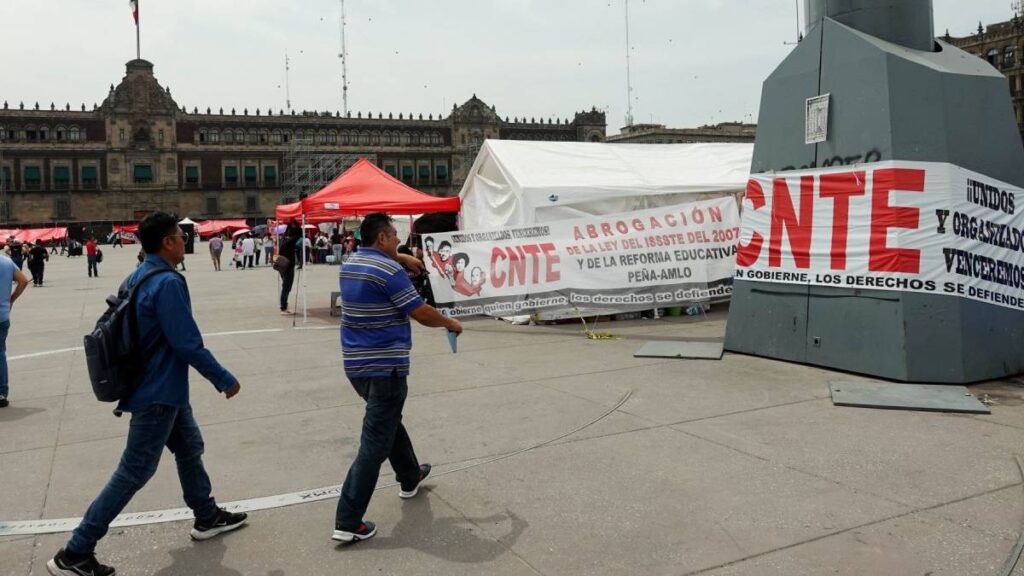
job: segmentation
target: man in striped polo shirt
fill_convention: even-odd
[[[459,321],[443,316],[419,297],[402,266],[421,268],[422,264],[414,257],[398,254],[399,237],[389,216],[381,213],[367,215],[361,225],[361,248],[341,266],[340,285],[342,299],[341,338],[345,372],[354,389],[366,402],[359,449],[345,479],[337,508],[333,539],[345,542],[364,540],[376,535],[376,526],[363,518],[376,485],[382,462],[388,458],[401,486],[399,497],[410,498],[417,494],[420,484],[430,472],[430,465],[418,463],[410,438],[400,420],[406,396],[412,343],[409,316],[426,327],[442,327],[459,335],[463,329]]]

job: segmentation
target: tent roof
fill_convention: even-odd
[[[526,192],[532,189],[594,190],[614,194],[678,193],[687,191],[704,192],[745,188],[750,172],[753,144],[742,143],[650,144],[623,144],[486,140],[460,195],[464,195],[471,185],[472,177],[479,174],[493,180],[495,176],[503,176],[507,183]]]
[[[185,218],[181,220],[177,223],[181,224],[192,225],[196,225],[197,223],[186,216]]]
[[[624,144],[487,140],[483,145],[460,192],[462,221],[465,229],[488,229],[573,218],[587,215],[620,213],[662,205],[670,205],[744,190],[749,176],[754,144]]]
[[[277,219],[285,221],[291,218],[299,218],[304,211],[309,222],[316,222],[337,220],[346,215],[360,215],[375,212],[403,215],[420,214],[431,212],[457,212],[461,203],[456,197],[442,198],[419,192],[394,178],[366,159],[362,158],[351,167],[322,189],[298,203],[277,206]]]

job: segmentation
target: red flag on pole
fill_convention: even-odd
[[[138,0],[129,0],[130,7],[132,12],[132,15],[136,25],[138,25],[139,21],[138,16]]]

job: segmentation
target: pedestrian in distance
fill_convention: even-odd
[[[28,284],[28,278],[14,263],[8,256],[0,254],[0,408],[8,407],[9,403],[9,378],[6,354],[6,342],[10,327],[11,310],[15,301],[21,296]],[[12,284],[18,285],[12,292]]]
[[[209,242],[209,250],[215,271],[221,271],[221,257],[224,245],[223,241],[220,235],[214,235]]]
[[[291,315],[294,313],[288,310],[288,299],[294,282],[295,270],[301,257],[299,244],[302,233],[297,223],[292,220],[288,225],[280,247],[280,251],[274,266],[278,271],[281,277],[280,309],[281,315]]]
[[[426,327],[442,327],[457,335],[463,331],[459,321],[442,315],[419,297],[402,265],[422,271],[422,264],[415,257],[398,254],[399,237],[390,217],[381,213],[366,215],[361,225],[362,248],[342,265],[339,279],[342,302],[341,337],[345,374],[358,395],[366,401],[359,448],[342,487],[336,512],[333,541],[353,542],[374,537],[376,524],[363,519],[376,485],[383,460],[388,459],[400,485],[399,497],[406,498],[416,497],[421,484],[430,473],[431,465],[419,463],[409,436],[402,423],[402,411],[408,392],[407,381],[412,343],[409,316]]]
[[[94,237],[90,237],[86,243],[85,246],[87,258],[88,272],[88,277],[98,277],[97,256],[97,245]]]
[[[241,242],[242,246],[243,262],[243,267],[250,268],[254,267],[253,261],[256,247],[254,239],[249,234],[245,234]]]
[[[150,351],[136,388],[118,402],[118,410],[131,413],[125,449],[116,471],[90,506],[68,542],[46,565],[53,576],[112,576],[115,569],[98,563],[94,548],[108,531],[110,524],[155,473],[164,447],[174,454],[185,502],[196,516],[190,535],[194,540],[204,540],[241,527],[247,516],[220,509],[211,494],[211,484],[202,460],[204,449],[203,439],[189,402],[189,366],[193,367],[230,400],[241,388],[236,378],[218,362],[205,346],[192,314],[189,293],[185,280],[174,268],[185,256],[185,239],[174,215],[158,212],[142,219],[138,233],[145,255],[144,262],[127,278],[126,285],[131,289],[149,271],[160,270],[140,285],[133,299],[141,348]]]
[[[261,253],[263,252],[263,238],[260,236],[256,236],[258,237],[253,238],[255,245],[254,253],[255,257],[255,265],[258,267],[260,264]]]
[[[35,245],[28,244],[27,246],[31,246],[27,257],[28,263],[34,286],[42,287],[46,261],[48,261],[49,254],[46,248],[42,244],[37,242]]]
[[[265,265],[270,266],[273,264],[272,260],[273,256],[274,244],[272,237],[268,234],[263,237],[263,249],[265,253]]]

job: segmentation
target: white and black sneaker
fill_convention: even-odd
[[[430,464],[422,464],[419,466],[420,474],[415,484],[411,485],[402,484],[400,488],[399,496],[404,499],[414,498],[418,493],[419,488],[424,479],[429,475],[432,468]]]
[[[9,405],[9,401],[5,395],[0,395],[0,408],[6,407]]]
[[[69,554],[63,547],[46,565],[49,573],[54,576],[114,576],[115,568],[98,563],[94,554],[80,556]]]
[[[247,514],[243,513],[232,513],[220,508],[216,516],[213,521],[203,522],[197,519],[190,533],[191,538],[195,540],[206,540],[223,533],[232,531],[241,527],[246,523],[247,518]]]
[[[372,522],[364,521],[354,530],[346,530],[336,527],[332,536],[332,540],[343,542],[356,542],[372,538],[376,533],[376,525]]]

